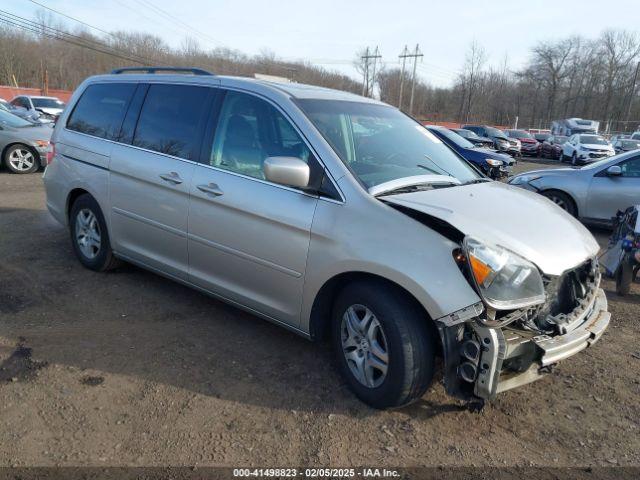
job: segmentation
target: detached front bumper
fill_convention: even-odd
[[[491,399],[498,393],[538,380],[550,371],[551,366],[576,354],[592,345],[601,338],[609,324],[611,316],[609,312],[606,297],[603,290],[598,288],[595,292],[591,301],[581,314],[572,320],[572,329],[565,334],[552,337],[545,335],[536,336],[528,332],[507,328],[496,331],[498,343],[504,347],[487,373],[491,380],[489,389],[476,382],[475,392],[480,398]]]
[[[457,312],[458,316],[439,319],[439,331],[443,342],[444,360],[444,380],[447,393],[458,398],[469,400],[493,400],[498,393],[538,380],[550,372],[552,366],[591,346],[601,338],[610,322],[610,315],[605,294],[601,288],[596,288],[584,301],[580,309],[569,315],[564,334],[554,336],[540,335],[535,332],[509,326],[501,328],[491,328],[483,325],[474,317],[484,309],[480,304],[462,312]]]

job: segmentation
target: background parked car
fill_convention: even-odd
[[[65,104],[56,97],[34,96],[21,95],[14,98],[10,103],[16,107],[23,108],[32,114],[39,114],[39,118],[44,120],[55,121],[62,112],[64,110]]]
[[[478,168],[486,175],[494,179],[498,179],[509,175],[515,162],[510,156],[499,153],[493,150],[475,146],[470,142],[453,131],[444,127],[438,126],[427,126],[426,128],[466,160]]]
[[[3,99],[0,99],[0,109],[8,112],[21,118],[34,123],[45,123],[40,121],[41,113],[36,111],[29,111],[24,108],[15,106]]]
[[[540,156],[544,158],[560,159],[561,157],[564,143],[568,140],[568,137],[559,135],[551,135],[542,143],[540,152]]]
[[[637,131],[633,133],[629,138],[635,140],[640,140],[640,131]]]
[[[510,129],[512,130],[506,130],[505,133],[510,139],[516,139],[520,141],[521,145],[521,153],[524,155],[537,156],[540,151],[540,143],[529,133],[523,130]]]
[[[512,177],[509,183],[543,195],[571,214],[584,222],[611,225],[613,218],[619,210],[625,210],[630,206],[640,204],[640,151],[634,151],[595,162],[578,169],[572,168],[562,168],[532,171]]]
[[[14,173],[24,174],[35,172],[42,166],[46,165],[46,154],[53,129],[47,126],[35,124],[14,115],[4,110],[0,110],[0,150],[2,157],[2,162],[7,169]]]
[[[533,136],[538,142],[542,144],[545,141],[550,137],[552,136],[551,133],[534,133]]]
[[[496,128],[484,125],[466,125],[461,128],[472,131],[481,137],[485,137],[491,139],[494,143],[494,148],[499,151],[508,153],[517,156],[521,153],[518,147],[518,141],[514,139],[510,140],[503,131]]]
[[[640,149],[640,140],[634,140],[619,138],[613,142],[613,147],[616,153],[621,153],[634,150]]]
[[[618,140],[627,139],[628,139],[632,136],[629,134],[616,134],[618,135],[613,135],[609,140],[612,144]]]
[[[482,137],[478,136],[475,132],[461,128],[454,129],[450,129],[473,144],[477,146],[488,148],[493,148],[494,144],[493,140],[486,137]]]
[[[573,165],[588,163],[596,161],[605,157],[614,155],[615,151],[609,142],[601,136],[592,134],[576,134],[571,136],[567,142],[563,146],[561,161],[570,160]]]

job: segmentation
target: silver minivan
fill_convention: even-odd
[[[478,406],[502,391],[539,379],[556,364],[599,340],[610,320],[597,262],[598,243],[577,220],[542,196],[487,179],[423,127],[391,106],[352,94],[305,85],[218,76],[197,69],[160,73],[156,68],[122,69],[83,81],[56,125],[44,178],[50,214],[69,228],[73,249],[83,266],[100,272],[115,268],[121,260],[133,263],[231,303],[313,340],[331,338],[338,367],[359,399],[377,408],[398,407],[423,396],[433,379],[436,354],[442,357],[442,378],[448,393]]]

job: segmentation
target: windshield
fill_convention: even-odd
[[[640,148],[640,141],[632,140],[622,140],[621,143],[623,148],[630,148],[635,149]]]
[[[580,138],[580,142],[583,144],[591,144],[604,145],[608,145],[608,143],[604,138],[594,135],[581,135]]]
[[[481,138],[477,136],[475,132],[469,130],[463,129],[455,129],[454,131],[464,138]]]
[[[470,149],[476,147],[472,143],[456,133],[448,129],[444,128],[430,128],[429,130],[435,133],[436,132],[441,135],[445,137],[458,146],[462,148],[466,148]]]
[[[556,136],[552,138],[555,143],[565,143],[568,139],[568,137],[564,136]]]
[[[32,97],[31,99],[33,103],[35,108],[64,108],[64,103],[57,99],[49,98],[38,98]]]
[[[510,137],[514,138],[523,139],[521,138],[532,139],[532,135],[527,132],[523,131],[515,130],[509,130],[508,132]]]
[[[24,127],[32,125],[33,124],[9,112],[4,110],[0,110],[0,124],[6,125],[17,128]]]
[[[479,174],[423,126],[394,108],[384,105],[356,102],[332,100],[299,99],[299,105],[341,159],[367,188],[397,179],[428,174],[448,175],[456,178],[463,183],[480,178]]]
[[[505,133],[502,131],[498,129],[491,127],[486,127],[486,130],[489,135],[495,137],[506,137]]]

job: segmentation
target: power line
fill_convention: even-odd
[[[212,43],[220,45],[222,42],[197,29],[159,7],[149,0],[134,0],[139,4],[146,8],[150,9],[156,14],[173,23],[177,23],[190,34],[196,34],[202,38]]]
[[[38,24],[23,17],[18,16],[2,10],[0,10],[0,21],[21,30],[68,43],[80,47],[132,62],[149,66],[152,64],[133,57],[113,49],[97,42],[92,42],[96,44],[106,48],[97,48],[84,42],[89,41],[82,38],[53,28]]]
[[[143,56],[124,51],[109,45],[95,40],[70,33],[67,31],[61,30],[11,13],[0,9],[0,11],[9,17],[13,20],[38,30],[39,31],[34,33],[41,33],[42,29],[53,31],[54,34],[60,36],[69,37],[77,41],[85,43],[89,43],[116,53],[124,55],[136,62],[147,62],[151,60]],[[77,20],[75,20],[93,28],[98,28]],[[109,34],[117,40],[120,40],[116,35]],[[56,10],[55,13],[65,16],[63,13],[58,13]]]
[[[34,0],[27,0],[30,2],[52,12],[56,13],[56,14],[69,19],[86,26],[92,29],[115,38],[118,38],[112,33],[104,30],[100,28],[94,26],[76,18],[54,9],[40,3]]]

